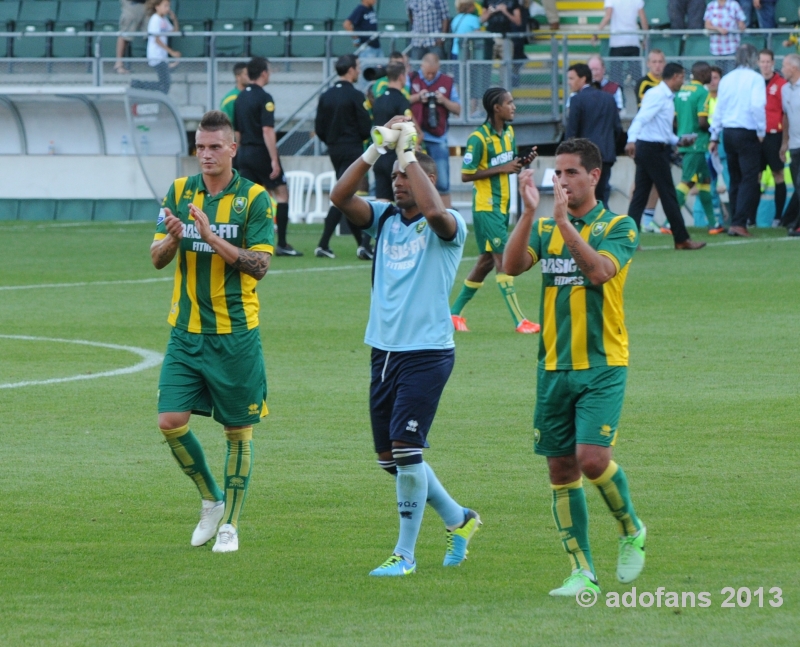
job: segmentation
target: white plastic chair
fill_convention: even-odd
[[[315,206],[314,211],[309,213],[306,217],[306,223],[311,224],[316,220],[324,220],[327,215],[330,205],[330,200],[324,200],[325,186],[327,183],[327,193],[330,194],[336,182],[336,176],[334,170],[317,175],[315,179]]]
[[[288,185],[289,199],[289,218],[292,223],[299,223],[304,222],[309,211],[312,189],[314,182],[314,175],[306,171],[289,171],[285,173]]]

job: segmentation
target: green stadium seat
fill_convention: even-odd
[[[0,199],[0,221],[15,220],[18,218],[19,202],[18,200],[10,199]]]
[[[645,0],[645,7],[644,9],[649,25],[653,29],[662,29],[668,26],[670,22],[668,11],[668,3],[664,0]]]
[[[333,56],[337,57],[343,55],[352,53],[355,51],[354,40],[352,37],[344,36],[337,36],[332,38],[331,48]]]
[[[52,30],[58,15],[58,2],[43,0],[28,1],[21,4],[16,30],[28,33],[42,32]],[[14,43],[14,56],[20,58],[36,58],[46,56],[52,50],[51,38],[37,37],[30,38],[18,37]]]
[[[339,2],[335,18],[337,25],[340,25],[348,18],[359,3],[358,0],[339,0]]]
[[[94,200],[59,200],[57,204],[55,220],[74,221],[92,220],[94,208]]]
[[[216,0],[192,0],[182,4],[180,8],[180,13],[175,12],[182,27],[183,21],[192,22],[203,22],[207,20],[213,20],[217,15],[217,4]],[[221,5],[230,1],[228,0],[222,0]]]
[[[405,2],[398,0],[385,0],[378,3],[378,15],[379,29],[383,29],[384,22],[399,23],[404,23],[408,22],[408,13],[406,9]]]
[[[269,58],[289,56],[286,50],[287,44],[287,39],[282,36],[272,37],[251,37],[251,54],[254,56],[263,56]],[[253,30],[254,34],[263,33],[278,33],[285,30],[286,25],[283,20],[269,21],[257,20],[254,25]]]
[[[741,44],[749,44],[755,47],[758,52],[765,47],[765,36],[763,35],[748,34],[744,33],[741,38]]]
[[[329,20],[333,20],[336,16],[336,0],[298,0],[297,11],[295,17],[296,23],[305,22],[324,23]]]
[[[777,27],[782,27],[792,25],[798,22],[798,4],[797,0],[778,0],[775,8]]]
[[[120,3],[116,0],[101,0],[98,5],[97,16],[94,27],[94,32],[115,32],[119,30],[120,8]],[[116,37],[100,38],[100,52],[102,57],[110,58],[116,56]]]
[[[195,58],[208,56],[210,46],[209,42],[210,38],[198,37],[177,36],[170,38],[170,46],[180,52],[184,58]],[[201,23],[192,22],[180,23],[181,30],[185,33],[190,33],[194,31],[210,31],[212,26],[211,21],[205,23]]]
[[[15,27],[19,12],[19,4],[18,0],[6,0],[0,3],[0,29],[4,29],[8,31],[13,31]],[[0,41],[0,56],[10,57],[13,45],[13,38],[7,38]]]
[[[709,38],[706,36],[687,36],[685,40],[683,52],[684,56],[709,59],[711,56]]]
[[[217,18],[212,25],[215,32],[236,31],[251,31],[253,24],[253,16],[255,16],[256,4],[255,0],[225,0],[219,4]],[[248,54],[247,38],[235,36],[227,37],[215,37],[215,50],[217,56],[239,56]]]
[[[661,49],[667,58],[680,55],[680,53],[682,42],[682,37],[678,36],[663,36],[655,34],[649,34],[649,49]],[[708,37],[701,37],[702,40],[704,38],[706,44],[706,48],[708,48]]]
[[[290,46],[291,56],[296,57],[321,57],[325,55],[326,37],[322,36],[317,37],[313,36],[295,36],[291,38]],[[294,25],[294,30],[309,33],[325,31],[326,29],[325,24],[298,21]]]
[[[62,0],[58,17],[55,27],[56,32],[92,31],[97,12],[97,2],[93,0],[80,0],[66,1]],[[91,56],[92,38],[62,38],[54,37],[53,42],[53,57],[78,57]]]
[[[18,219],[32,221],[46,221],[55,219],[56,207],[56,200],[46,199],[28,199],[19,201]]]
[[[259,0],[258,8],[256,14],[256,19],[266,21],[275,21],[294,20],[296,13],[296,0]]]
[[[131,200],[115,200],[109,199],[107,200],[96,200],[94,206],[94,221],[122,221],[130,219],[131,211]]]
[[[136,221],[147,221],[152,222],[158,215],[160,207],[159,203],[154,200],[133,200],[130,219]]]

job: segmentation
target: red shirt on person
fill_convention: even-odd
[[[782,97],[782,87],[788,82],[776,71],[766,84],[767,103],[766,104],[766,133],[775,133],[782,132],[782,120],[783,116]]]

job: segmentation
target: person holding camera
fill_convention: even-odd
[[[447,141],[447,135],[449,114],[461,115],[461,105],[454,78],[440,71],[440,58],[434,53],[428,53],[422,59],[420,71],[411,73],[411,93],[410,100],[413,118],[422,128],[424,147],[427,154],[436,162],[437,170],[436,188],[448,209],[451,205],[449,179],[449,149]]]

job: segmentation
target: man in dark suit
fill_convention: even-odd
[[[599,147],[602,158],[602,173],[595,189],[595,198],[609,208],[610,186],[609,181],[612,167],[616,159],[616,140],[623,133],[618,109],[613,95],[603,92],[592,85],[592,72],[587,64],[575,64],[568,69],[568,85],[573,94],[570,99],[566,139],[579,138],[588,139]]]

